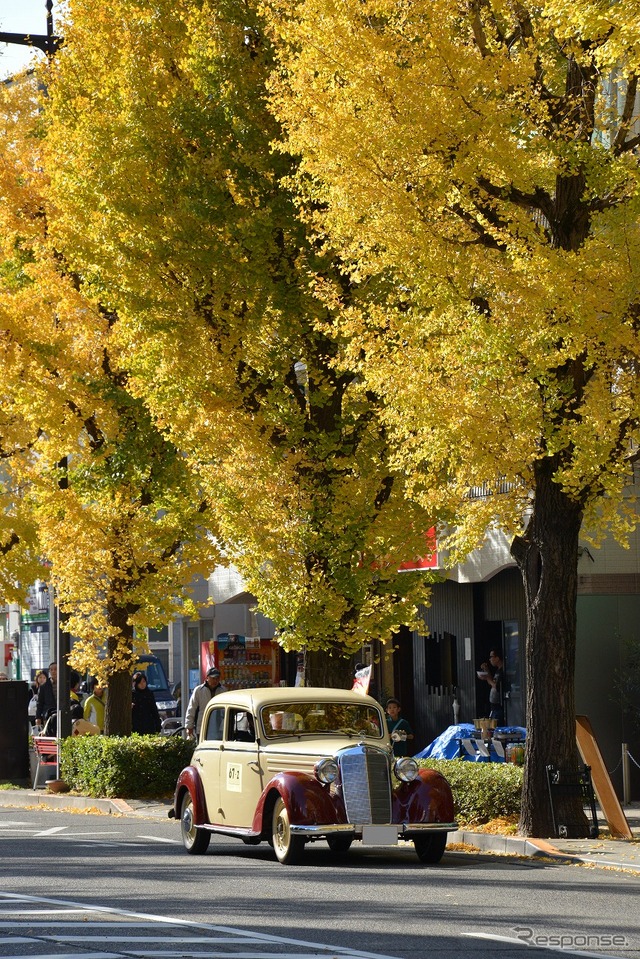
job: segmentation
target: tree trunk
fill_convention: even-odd
[[[569,498],[552,479],[558,465],[550,458],[544,458],[535,465],[535,496],[533,508],[525,533],[512,543],[512,553],[522,573],[527,611],[526,666],[527,684],[526,719],[527,741],[520,825],[521,835],[548,837],[555,835],[546,772],[547,765],[572,769],[578,764],[576,740],[574,680],[575,664],[578,542],[583,513],[582,506]],[[556,822],[573,824],[576,836],[589,834],[581,800],[569,797],[556,804]]]
[[[350,689],[353,683],[353,673],[352,656],[346,657],[337,653],[333,655],[328,651],[317,651],[307,652],[305,662],[305,685],[309,686]]]
[[[127,667],[110,673],[108,683],[108,691],[105,709],[105,735],[127,736],[131,735],[132,721],[132,692],[131,669]],[[120,624],[121,636],[109,639],[107,646],[109,661],[117,661],[122,660],[123,646],[131,652],[133,648],[133,627],[127,622]]]

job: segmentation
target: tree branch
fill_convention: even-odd
[[[625,150],[625,143],[629,130],[634,111],[638,83],[638,79],[637,75],[632,75],[628,81],[624,105],[617,134],[613,143],[613,153],[617,156]]]

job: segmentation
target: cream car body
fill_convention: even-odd
[[[324,838],[335,852],[346,852],[354,839],[381,845],[396,844],[399,839],[412,839],[422,862],[437,862],[443,854],[447,832],[455,829],[451,791],[444,777],[432,770],[419,770],[413,759],[394,759],[383,709],[376,701],[357,692],[317,688],[273,688],[227,692],[212,699],[205,712],[199,740],[190,765],[180,775],[171,814],[180,820],[184,845],[190,853],[205,853],[213,833],[237,836],[248,844],[270,841],[280,862],[299,862],[306,843]]]

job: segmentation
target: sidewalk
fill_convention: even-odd
[[[462,830],[449,834],[449,844],[464,844],[482,852],[583,863],[605,868],[622,869],[640,874],[640,804],[635,804],[624,809],[634,837],[632,841],[614,840],[609,838],[591,839],[537,839],[498,835],[469,830]],[[19,807],[41,807],[60,810],[69,809],[106,814],[165,820],[172,805],[171,800],[100,799],[51,793],[45,788],[36,791],[29,789],[0,790],[0,806]],[[599,823],[602,833],[608,832],[606,821],[600,817]]]
[[[502,836],[473,831],[460,831],[450,835],[449,842],[464,843],[476,847],[482,851],[536,858],[549,858],[580,863],[589,863],[596,866],[629,870],[640,874],[640,804],[633,804],[624,809],[634,840],[617,840],[609,838],[609,828],[599,809],[598,819],[601,835],[599,839],[524,838],[515,836]]]

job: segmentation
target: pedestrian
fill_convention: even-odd
[[[161,728],[161,722],[154,694],[148,687],[146,675],[142,671],[137,671],[133,674],[132,707],[132,731],[141,734],[157,734]]]
[[[35,727],[36,723],[36,715],[38,699],[38,693],[40,686],[46,679],[45,674],[40,670],[38,670],[35,675],[34,679],[29,688],[30,696],[28,707],[28,714],[31,727]]]
[[[212,697],[226,691],[225,687],[220,682],[220,670],[212,666],[207,672],[205,682],[195,688],[189,701],[185,718],[185,724],[188,736],[192,737],[195,731],[196,738],[199,738],[203,715],[206,706]]]
[[[398,757],[405,756],[409,753],[407,742],[414,739],[413,731],[406,719],[400,717],[401,708],[401,704],[399,700],[395,698],[389,698],[386,703],[387,723],[388,728],[393,744],[393,754]]]
[[[42,674],[45,680],[39,681],[38,701],[36,709],[36,725],[40,728],[44,726],[51,713],[55,711],[57,707],[57,662],[51,662],[49,666],[49,675],[43,669]]]
[[[73,669],[70,673],[70,713],[72,721],[84,718],[83,713],[82,697],[80,692],[81,680],[80,674]]]
[[[105,709],[106,701],[105,692],[105,688],[97,677],[93,677],[89,682],[89,686],[91,693],[84,702],[83,709],[83,715],[85,720],[98,726],[101,733],[104,731]]]
[[[489,700],[490,711],[489,712],[489,718],[496,720],[497,727],[504,726],[504,704],[503,693],[504,671],[504,664],[501,650],[495,648],[490,651],[488,664],[482,664],[481,669],[487,673],[485,678],[490,687]]]

